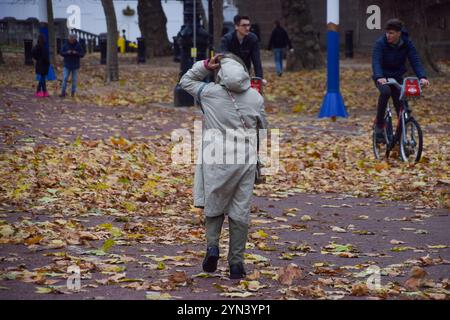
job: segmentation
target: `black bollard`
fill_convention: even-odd
[[[33,40],[28,39],[24,39],[24,49],[25,65],[33,65],[32,53],[33,41]]]
[[[102,65],[103,64],[106,64],[107,50],[107,39],[104,37],[100,37],[99,42],[101,57],[100,61]]]
[[[137,62],[140,63],[146,63],[146,54],[145,39],[141,37],[139,38],[137,38],[138,51]]]
[[[191,49],[193,46],[193,21],[194,15],[193,4],[194,0],[184,0],[184,24],[178,34],[180,38],[180,57],[181,61],[180,66],[180,78],[192,67],[194,60],[191,56]],[[196,22],[196,36],[197,56],[195,60],[197,61],[206,59],[208,55],[208,45],[210,36],[206,30],[201,25],[199,11],[195,12]],[[194,98],[188,93],[181,88],[179,84],[177,84],[174,90],[174,106],[194,106]]]
[[[353,30],[347,30],[345,34],[345,57],[348,58],[352,59],[354,55],[353,48]]]
[[[92,38],[88,38],[87,42],[88,52],[89,54],[93,52],[93,49]]]

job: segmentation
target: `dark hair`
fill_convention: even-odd
[[[402,21],[396,18],[395,18],[387,21],[385,25],[385,29],[386,31],[391,30],[397,31],[397,32],[402,30],[403,26],[404,25]]]
[[[273,23],[278,27],[282,26],[281,25],[281,24],[279,20],[277,20]]]
[[[237,25],[239,25],[242,19],[243,20],[250,20],[249,16],[244,16],[236,15],[233,20],[234,20],[234,24]]]
[[[42,48],[45,44],[45,37],[43,33],[40,33],[38,37],[37,43],[39,47],[40,45]]]

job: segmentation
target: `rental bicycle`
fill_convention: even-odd
[[[394,130],[392,122],[392,114],[389,102],[386,110],[385,117],[384,142],[377,141],[375,129],[375,124],[373,130],[373,150],[376,159],[388,158],[391,152],[398,143],[400,150],[400,157],[403,162],[416,162],[420,161],[423,149],[423,134],[420,125],[411,115],[412,111],[409,109],[408,100],[422,97],[422,93],[420,83],[418,78],[409,77],[404,79],[403,84],[399,84],[395,79],[389,77],[386,84],[394,86],[400,90],[400,107],[396,129]]]

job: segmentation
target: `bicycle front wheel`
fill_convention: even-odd
[[[402,161],[407,162],[419,162],[420,160],[423,148],[423,134],[419,124],[415,119],[411,118],[406,121],[405,126],[405,136],[402,135],[400,139],[400,153]]]

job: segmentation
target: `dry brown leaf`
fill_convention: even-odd
[[[278,280],[281,284],[286,285],[292,285],[293,281],[301,277],[302,273],[301,269],[295,264],[292,263],[287,266],[281,268],[278,273]]]

